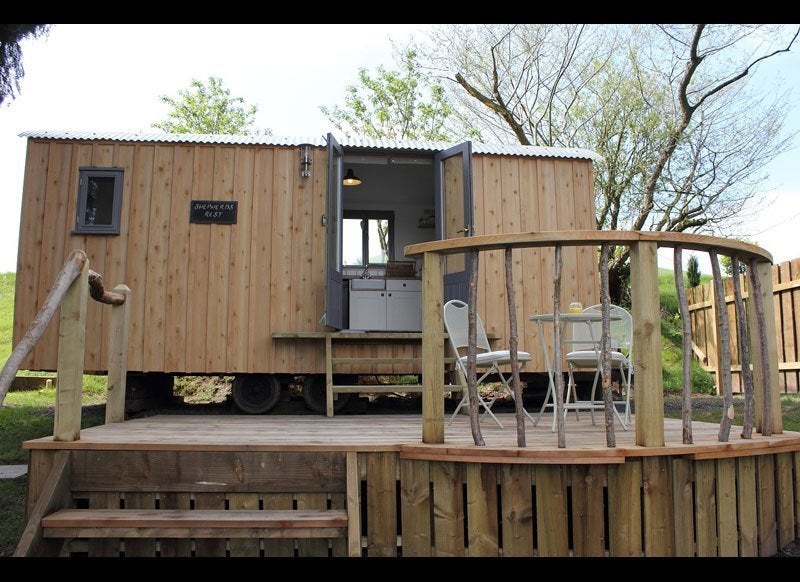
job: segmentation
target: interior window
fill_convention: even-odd
[[[384,264],[393,258],[393,227],[394,219],[393,212],[377,211],[352,211],[344,210],[343,215],[343,259],[345,265]]]

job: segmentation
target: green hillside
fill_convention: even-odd
[[[2,273],[0,276],[0,362],[5,362],[8,358],[11,352],[12,343],[13,325],[14,292],[15,282],[15,273]]]
[[[662,363],[664,392],[682,392],[682,327],[679,315],[679,309],[673,269],[659,268],[659,289],[662,320],[661,324],[662,344]],[[699,362],[693,359],[692,364],[692,386],[694,392],[715,394],[715,384],[712,376],[702,368]],[[712,275],[701,275],[701,283],[712,280]],[[684,274],[684,285],[688,284]]]

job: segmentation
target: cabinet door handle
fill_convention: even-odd
[[[393,295],[390,293],[387,295],[390,297]]]
[[[384,295],[384,293],[381,293],[382,298]]]

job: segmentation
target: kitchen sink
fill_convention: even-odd
[[[350,286],[351,290],[381,290],[385,289],[385,279],[350,279]]]

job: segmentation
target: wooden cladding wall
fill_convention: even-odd
[[[474,219],[476,236],[501,233],[596,228],[592,165],[586,160],[518,158],[494,156],[473,156]],[[553,311],[554,249],[514,249],[512,255],[520,350],[529,351],[534,359],[526,367],[526,371],[546,371],[536,324],[527,318],[533,314]],[[500,343],[507,348],[509,333],[503,251],[487,251],[480,255],[480,279],[478,289],[478,310],[487,331],[503,338]],[[563,253],[562,306],[577,299],[587,306],[599,303],[597,256],[595,247],[565,247]],[[552,327],[546,333],[552,334]]]
[[[108,286],[123,282],[133,290],[128,364],[129,370],[183,373],[236,373],[241,372],[324,373],[323,342],[272,341],[271,334],[277,331],[323,331],[325,276],[325,230],[320,221],[326,211],[327,151],[314,148],[311,179],[301,179],[297,148],[285,147],[28,140],[17,271],[14,337],[16,345],[35,315],[66,256],[74,249],[86,249],[92,270],[102,273]],[[476,234],[537,230],[595,228],[591,161],[487,156],[473,156]],[[124,168],[122,217],[119,236],[74,235],[79,166],[110,166]],[[521,332],[520,345],[537,356],[527,371],[545,370],[534,328],[526,316],[552,308],[552,250],[514,250],[514,264]],[[491,252],[483,257],[479,310],[489,330],[504,338],[508,332],[504,285],[502,252]],[[564,301],[579,299],[587,305],[597,302],[597,268],[593,248],[565,249]],[[101,304],[89,302],[85,370],[107,370],[110,313]],[[189,224],[189,205],[192,200],[238,200],[238,221],[236,225]],[[22,367],[37,370],[55,370],[58,327],[53,324]],[[352,357],[418,357],[418,346],[400,345],[351,346]]]
[[[773,294],[777,340],[780,387],[783,392],[797,393],[800,385],[800,258],[772,266],[773,282]],[[717,342],[718,333],[714,316],[715,304],[712,282],[707,282],[697,287],[686,289],[692,326],[692,338],[696,347],[695,355],[709,372],[716,374],[718,365]],[[737,324],[733,296],[733,279],[727,279],[723,281],[731,340],[731,356],[733,387],[735,391],[741,391],[740,373],[741,368],[737,335]],[[747,300],[748,278],[741,276],[743,295]]]
[[[324,231],[319,221],[325,209],[326,152],[314,149],[312,178],[300,179],[297,148],[194,145],[66,142],[29,140],[24,191],[18,269],[14,335],[17,342],[35,314],[66,255],[75,248],[86,249],[92,269],[103,274],[107,284],[127,283],[133,292],[128,366],[130,370],[196,373],[218,372],[323,371],[322,346],[304,345],[297,351],[271,342],[271,330],[325,330],[318,322],[323,310],[324,268]],[[113,166],[125,169],[120,236],[73,235],[79,166]],[[89,306],[85,369],[99,371],[107,368],[108,309],[92,301]],[[189,208],[191,199],[238,201],[238,221],[236,225],[189,224]],[[24,366],[34,369],[56,368],[57,325],[51,327]]]

